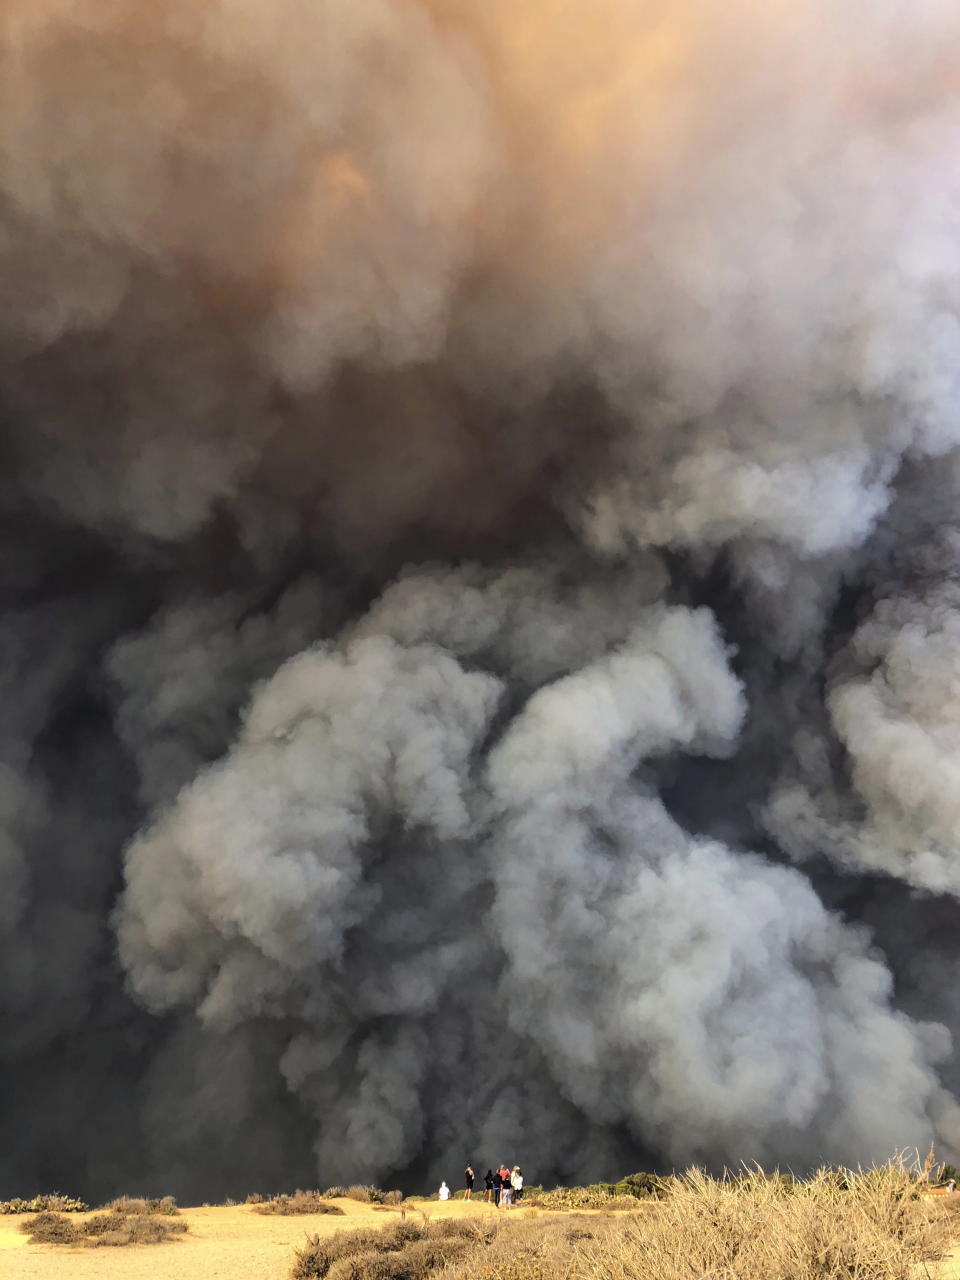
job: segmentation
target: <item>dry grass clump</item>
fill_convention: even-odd
[[[82,1234],[77,1225],[62,1214],[50,1211],[43,1211],[34,1218],[22,1224],[20,1230],[29,1234],[31,1243],[69,1244],[79,1244],[82,1239]]]
[[[156,1199],[123,1196],[115,1199],[104,1207],[111,1212],[130,1216],[139,1215],[150,1215],[177,1216],[180,1212],[174,1197],[168,1196]]]
[[[29,1234],[31,1243],[97,1246],[119,1246],[163,1243],[188,1230],[187,1222],[172,1220],[169,1211],[159,1216],[147,1209],[135,1208],[129,1211],[116,1208],[116,1204],[131,1203],[137,1205],[150,1203],[118,1201],[106,1211],[80,1221],[71,1221],[62,1214],[47,1211],[22,1224],[21,1230]]]
[[[267,1200],[260,1199],[253,1205],[253,1212],[266,1215],[293,1215],[324,1214],[343,1215],[343,1209],[323,1198],[318,1191],[309,1191],[297,1190],[291,1195],[279,1194]]]
[[[189,1229],[185,1221],[171,1221],[169,1216],[158,1217],[148,1213],[137,1212],[130,1215],[113,1211],[93,1216],[78,1226],[85,1236],[84,1244],[103,1246],[145,1245],[164,1243]]]
[[[606,1271],[576,1270],[579,1251],[585,1242],[593,1241],[598,1230],[617,1233],[622,1230],[621,1219],[599,1219],[578,1215],[560,1220],[534,1216],[529,1219],[517,1218],[497,1222],[489,1239],[473,1246],[443,1272],[444,1280],[578,1280],[607,1280]],[[700,1280],[700,1273],[684,1272],[685,1280]]]
[[[450,1220],[434,1223],[417,1223],[402,1219],[382,1229],[339,1232],[328,1238],[313,1237],[297,1252],[292,1273],[293,1280],[424,1280],[480,1246],[482,1241],[490,1238],[495,1228],[493,1224],[478,1227],[475,1223]]]
[[[347,1187],[343,1194],[346,1197],[362,1203],[379,1204],[384,1203],[384,1193],[377,1188],[372,1186],[358,1184]]]
[[[89,1206],[79,1199],[58,1193],[39,1195],[29,1199],[17,1198],[0,1202],[0,1215],[51,1212],[63,1213],[70,1212],[88,1212]]]
[[[604,1275],[609,1280],[676,1280],[692,1276],[736,1276],[741,1280],[842,1280],[911,1280],[918,1265],[941,1257],[954,1233],[947,1214],[936,1204],[920,1200],[917,1174],[897,1163],[878,1170],[846,1172],[840,1182],[832,1171],[823,1170],[807,1182],[788,1185],[757,1170],[734,1179],[716,1180],[695,1169],[680,1179],[668,1195],[645,1211],[624,1221],[620,1230],[603,1231],[577,1245],[572,1276]]]

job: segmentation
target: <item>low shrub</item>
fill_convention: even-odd
[[[247,1205],[263,1204],[263,1196],[259,1193],[249,1193],[244,1202]]]
[[[60,1213],[75,1212],[81,1213],[89,1211],[89,1206],[82,1200],[57,1193],[46,1195],[39,1195],[29,1199],[16,1198],[6,1201],[0,1201],[0,1215],[52,1212]]]
[[[292,1276],[294,1280],[421,1280],[477,1247],[478,1242],[491,1236],[492,1227],[479,1228],[474,1222],[447,1220],[435,1223],[417,1223],[403,1219],[382,1229],[341,1232],[326,1238],[312,1237],[302,1249],[297,1250]]]
[[[172,1221],[169,1215],[161,1216],[139,1211],[125,1212],[112,1208],[76,1223],[58,1213],[46,1211],[23,1223],[20,1229],[30,1236],[31,1243],[100,1246],[115,1246],[162,1243],[189,1230],[185,1221]]]
[[[380,1204],[384,1203],[384,1193],[375,1187],[364,1185],[352,1185],[343,1192],[344,1196],[362,1203]]]
[[[68,1244],[78,1244],[82,1239],[82,1233],[76,1224],[60,1213],[49,1211],[42,1211],[33,1219],[20,1225],[20,1230],[29,1234],[31,1243]]]
[[[265,1201],[261,1197],[253,1206],[253,1212],[265,1215],[303,1215],[314,1214],[343,1215],[343,1209],[323,1198],[318,1191],[308,1191],[297,1190],[291,1195],[280,1194]]]
[[[78,1225],[85,1238],[83,1243],[101,1246],[122,1246],[140,1244],[157,1244],[167,1242],[172,1237],[186,1232],[188,1227],[185,1221],[171,1221],[169,1216],[158,1217],[148,1213],[136,1212],[128,1214],[113,1210],[94,1216]]]
[[[107,1211],[131,1216],[138,1215],[178,1216],[180,1211],[173,1197],[168,1196],[158,1199],[152,1199],[129,1197],[118,1197],[105,1206]]]
[[[638,1199],[659,1198],[666,1193],[667,1181],[661,1176],[646,1172],[638,1172],[624,1176],[613,1188],[615,1196],[630,1195]]]
[[[401,1220],[381,1229],[371,1229],[348,1232],[338,1232],[328,1237],[312,1236],[304,1246],[296,1251],[293,1273],[294,1280],[311,1280],[315,1277],[325,1277],[333,1263],[342,1258],[369,1251],[395,1251],[423,1237],[423,1227],[411,1221]]]
[[[397,1252],[373,1252],[339,1260],[332,1266],[327,1274],[328,1280],[425,1280],[466,1253],[471,1247],[468,1241],[453,1237],[420,1240]]]
[[[558,1280],[562,1277],[566,1280],[608,1280],[603,1271],[588,1277],[572,1270],[578,1250],[584,1242],[592,1241],[598,1230],[616,1229],[605,1225],[609,1220],[577,1218],[527,1220],[505,1217],[497,1221],[497,1228],[489,1238],[463,1253],[443,1271],[444,1280]]]

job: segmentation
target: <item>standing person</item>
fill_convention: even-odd
[[[445,1181],[442,1181],[439,1189],[438,1196],[440,1201],[445,1201],[449,1199],[450,1195],[450,1191],[448,1186]]]
[[[511,1170],[511,1184],[513,1191],[513,1200],[515,1204],[521,1200],[523,1192],[523,1179],[522,1172],[518,1164]]]
[[[484,1177],[485,1189],[485,1193],[484,1198],[486,1202],[492,1202],[494,1185],[494,1176],[492,1171],[489,1167]]]
[[[465,1170],[465,1187],[464,1200],[469,1202],[472,1198],[472,1192],[474,1184],[475,1173],[469,1162]]]
[[[505,1208],[510,1207],[512,1196],[512,1188],[510,1180],[510,1172],[506,1165],[502,1163],[498,1171],[501,1181],[501,1188],[500,1205]]]
[[[500,1207],[500,1203],[502,1188],[502,1177],[499,1168],[493,1175],[493,1202],[496,1207]]]

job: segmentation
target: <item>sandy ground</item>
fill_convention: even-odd
[[[347,1199],[334,1201],[344,1209],[344,1216],[332,1215],[277,1216],[257,1214],[248,1206],[181,1209],[191,1230],[171,1244],[123,1248],[32,1245],[18,1228],[23,1216],[0,1216],[0,1280],[137,1280],[287,1280],[296,1247],[302,1244],[306,1236],[362,1227],[382,1227],[400,1214],[398,1210],[376,1208]],[[432,1218],[491,1215],[498,1210],[478,1202],[418,1202],[416,1207]]]
[[[337,1230],[386,1225],[400,1211],[380,1209],[344,1199],[336,1201],[345,1211],[343,1216],[315,1215],[288,1217],[256,1214],[247,1206],[183,1208],[190,1232],[169,1244],[122,1248],[69,1248],[51,1245],[31,1245],[18,1227],[23,1217],[0,1216],[0,1280],[140,1280],[288,1280],[294,1250],[310,1234],[331,1234]],[[431,1218],[481,1216],[498,1212],[491,1206],[472,1202],[418,1202],[416,1208]],[[933,1280],[960,1280],[960,1247],[939,1266],[921,1274]]]

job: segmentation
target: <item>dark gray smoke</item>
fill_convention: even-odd
[[[0,672],[0,1195],[63,1187],[93,1196],[150,1190],[195,1198],[354,1179],[418,1186],[476,1162],[520,1158],[533,1179],[588,1178],[685,1163],[868,1161],[914,1146],[960,1159],[955,970],[960,941],[960,11],[945,0],[894,3],[475,0],[7,0],[0,18]]]

